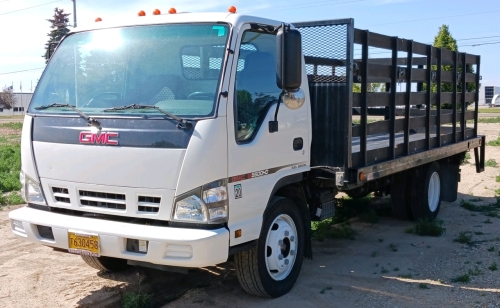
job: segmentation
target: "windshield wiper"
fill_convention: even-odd
[[[177,127],[177,128],[186,130],[190,130],[192,128],[192,124],[185,119],[177,116],[169,112],[165,111],[158,107],[153,105],[152,105],[130,104],[132,105],[126,105],[117,107],[109,108],[103,110],[104,112],[117,111],[115,110],[137,109],[154,109],[164,114],[178,122]]]
[[[53,103],[53,104],[36,107],[34,108],[37,110],[41,110],[50,108],[67,107],[72,109],[76,112],[83,118],[88,121],[87,122],[88,127],[89,126],[93,126],[99,129],[101,129],[101,123],[96,119],[88,116],[74,106],[67,104]]]

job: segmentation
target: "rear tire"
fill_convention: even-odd
[[[102,256],[100,257],[96,257],[84,255],[81,255],[81,257],[86,264],[96,269],[108,272],[115,272],[123,270],[129,267],[127,260],[123,259]]]
[[[442,188],[439,164],[436,162],[424,166],[415,170],[413,183],[416,183],[411,191],[411,208],[412,214],[415,219],[432,219],[436,218],[440,209],[441,197],[441,188]]]
[[[395,217],[402,220],[412,220],[413,218],[410,203],[411,201],[410,197],[411,185],[411,181],[410,172],[401,172],[393,175],[391,186],[391,196],[392,210]]]
[[[244,290],[251,294],[266,297],[278,297],[284,295],[292,288],[298,277],[303,261],[305,238],[305,230],[302,217],[296,204],[288,198],[278,197],[272,199],[271,203],[265,213],[260,236],[256,248],[236,254],[234,258],[237,276],[240,283]]]

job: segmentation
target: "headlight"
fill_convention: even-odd
[[[46,205],[46,204],[40,184],[35,181],[26,175],[21,171],[20,176],[20,180],[22,185],[21,194],[24,200],[28,203],[34,203],[42,205]]]
[[[175,199],[175,203],[172,220],[179,221],[199,223],[223,223],[227,221],[228,215],[227,192],[227,180],[220,180],[205,185],[182,195]]]

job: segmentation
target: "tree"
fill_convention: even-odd
[[[0,108],[10,109],[14,107],[16,103],[16,98],[13,93],[12,87],[5,87],[0,94]]]
[[[71,30],[68,29],[69,17],[68,19],[69,13],[64,13],[64,9],[58,9],[57,6],[54,10],[54,14],[52,19],[47,19],[51,24],[50,28],[52,29],[47,35],[49,38],[45,46],[45,52],[43,56],[46,60],[46,64],[48,62],[56,44]]]
[[[433,46],[438,48],[442,48],[458,52],[458,48],[456,40],[453,37],[449,29],[449,25],[443,25],[439,27],[438,34],[435,36]],[[453,92],[453,83],[441,83],[441,92]],[[474,92],[476,89],[476,84],[468,84],[466,92]],[[453,71],[453,65],[442,65],[442,71]],[[462,92],[462,85],[459,79],[457,86],[457,92]],[[437,92],[437,84],[433,83],[431,86],[431,92]],[[474,69],[470,66],[466,66],[466,72],[470,73],[474,73]],[[451,109],[451,104],[444,104],[441,106],[445,109]],[[462,73],[464,69],[460,66],[458,66],[458,72]],[[437,70],[437,66],[432,65],[432,70]],[[424,92],[426,88],[424,83]],[[458,106],[456,107],[460,109],[462,107]]]

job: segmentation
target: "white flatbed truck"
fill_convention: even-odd
[[[289,292],[297,279],[304,257],[312,257],[310,223],[333,216],[335,195],[342,191],[356,198],[375,191],[390,191],[395,216],[402,219],[435,218],[442,201],[455,201],[460,173],[459,165],[467,151],[475,150],[477,173],[484,169],[484,137],[477,134],[478,90],[469,91],[469,86],[478,89],[480,56],[454,52],[407,40],[355,29],[353,19],[326,20],[291,24],[232,13],[189,13],[139,17],[126,24],[97,22],[91,27],[74,29],[60,42],[42,76],[24,120],[22,135],[22,193],[28,205],[9,213],[12,231],[21,239],[80,255],[91,267],[114,272],[130,265],[178,267],[203,267],[225,262],[233,255],[238,278],[245,290],[254,295],[277,297]],[[392,57],[369,59],[370,48],[386,49]],[[384,83],[386,92],[370,92],[370,83]],[[443,92],[443,83],[453,84],[453,92]],[[383,120],[369,123],[369,115],[383,116]],[[359,83],[361,93],[353,92],[353,83]],[[398,92],[398,83],[404,84],[404,92]]]

